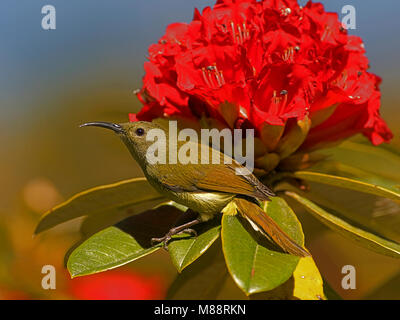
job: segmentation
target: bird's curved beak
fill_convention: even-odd
[[[117,133],[122,134],[120,133],[125,133],[121,125],[113,123],[107,122],[103,122],[97,121],[95,122],[91,122],[85,123],[79,126],[80,127],[91,126],[95,126],[104,128],[112,130]]]

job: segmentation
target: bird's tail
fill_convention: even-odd
[[[280,247],[286,252],[298,256],[303,257],[310,256],[309,252],[308,252],[298,244],[278,226],[278,224],[270,217],[256,204],[252,202],[242,198],[235,198],[234,201],[240,212],[247,220],[249,220],[253,227],[257,227],[258,230],[271,239]]]

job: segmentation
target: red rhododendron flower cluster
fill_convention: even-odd
[[[183,118],[190,119],[213,118],[232,128],[253,128],[266,144],[270,144],[269,151],[277,146],[271,140],[278,141],[292,125],[305,119],[309,122],[306,138],[302,142],[301,149],[315,148],[322,144],[341,140],[357,133],[363,133],[374,145],[390,141],[392,134],[379,115],[380,102],[379,77],[367,71],[368,64],[363,43],[359,37],[349,35],[340,23],[337,14],[325,12],[322,4],[309,2],[305,7],[300,7],[296,0],[218,0],[213,8],[207,7],[201,13],[196,9],[192,23],[171,23],[163,37],[149,48],[149,61],[145,63],[144,85],[138,95],[144,106],[139,113],[130,115],[130,121],[143,120],[149,121],[155,118]]]

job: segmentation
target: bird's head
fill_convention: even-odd
[[[95,126],[108,129],[114,131],[120,137],[134,157],[141,165],[143,159],[144,161],[148,148],[155,142],[155,135],[158,139],[162,135],[159,130],[162,130],[164,132],[164,136],[167,137],[167,132],[160,126],[152,122],[140,121],[135,122],[131,122],[118,124],[107,122],[89,122],[81,125],[80,127],[91,126]]]

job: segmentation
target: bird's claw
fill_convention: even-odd
[[[151,241],[151,245],[153,246],[162,242],[163,243],[163,247],[167,252],[168,250],[168,244],[172,238],[173,235],[188,234],[193,235],[191,236],[197,237],[197,233],[196,230],[189,228],[176,232],[176,230],[172,229],[163,237],[159,238],[152,238]]]
[[[197,235],[198,235],[196,230],[190,228],[186,228],[188,229],[185,229],[177,233],[177,235],[182,234],[187,234],[191,235],[195,237],[197,237]]]
[[[168,251],[168,246],[167,248],[168,242],[172,239],[172,235],[169,234],[171,233],[167,233],[164,237],[158,238],[152,238],[151,241],[151,245],[153,246],[157,244],[161,243],[163,244],[163,248],[167,251]]]

